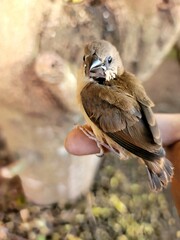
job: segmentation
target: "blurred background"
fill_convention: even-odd
[[[178,216],[169,190],[158,194],[150,193],[148,186],[148,181],[144,167],[133,159],[122,162],[110,153],[103,160],[94,155],[78,157],[68,154],[64,148],[64,140],[67,134],[75,125],[83,122],[76,103],[76,77],[78,69],[82,62],[84,44],[95,39],[105,39],[113,43],[118,49],[122,57],[126,69],[136,74],[143,83],[149,95],[156,104],[154,111],[164,113],[179,113],[180,99],[179,94],[180,74],[180,0],[154,0],[150,1],[140,0],[45,0],[2,0],[0,11],[0,156],[0,239],[37,240],[53,239],[82,240],[100,239],[131,240],[159,240],[180,239],[180,229]]]

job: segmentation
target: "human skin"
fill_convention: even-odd
[[[164,148],[165,147],[167,154],[168,159],[173,163],[174,169],[174,176],[172,182],[172,195],[173,195],[176,206],[179,213],[180,215],[180,192],[179,188],[180,184],[180,114],[156,114],[156,118],[158,123],[159,128],[161,132],[162,140]],[[69,133],[65,141],[65,147],[67,151],[71,154],[82,156],[80,155],[86,155],[99,153],[99,149],[97,146],[96,142],[88,138],[80,129],[76,128],[73,128]]]
[[[65,141],[65,146],[67,151],[72,154],[77,155],[84,155],[95,154],[99,152],[99,148],[97,146],[96,142],[88,138],[80,129],[76,128],[73,128],[69,133]],[[163,143],[164,147],[167,147],[173,144],[178,141],[180,141],[180,114],[156,114],[156,118],[160,129]]]

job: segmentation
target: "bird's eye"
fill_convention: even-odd
[[[108,58],[108,63],[110,64],[112,61],[112,57],[110,55]]]
[[[85,61],[85,54],[83,57],[83,61]]]

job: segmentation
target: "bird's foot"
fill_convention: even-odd
[[[87,127],[83,126],[79,126],[79,129],[90,139],[96,142],[97,145],[100,151],[98,154],[95,154],[99,157],[103,157],[104,153],[104,150],[102,146],[103,144],[97,139],[95,135],[91,129],[87,129]]]
[[[120,152],[116,149],[109,145],[105,142],[103,142],[99,141],[93,132],[92,129],[89,128],[89,129],[85,126],[78,126],[79,129],[90,139],[96,142],[97,145],[100,151],[97,155],[98,157],[102,157],[103,156],[105,151],[104,148],[108,149],[109,151],[114,153],[119,156],[120,156]]]

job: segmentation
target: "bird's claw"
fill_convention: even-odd
[[[96,142],[97,145],[100,151],[97,155],[99,157],[103,157],[105,150],[104,152],[104,148],[108,149],[111,152],[113,152],[118,156],[122,158],[123,157],[122,153],[120,156],[120,152],[116,149],[104,142],[101,142],[97,139],[95,135],[91,129],[87,129],[87,127],[83,126],[78,126],[79,129],[90,139]]]
[[[101,157],[105,156],[104,155],[104,150],[101,144],[97,141],[96,142],[98,147],[100,151],[97,155],[96,153],[96,156]]]
[[[102,143],[99,141],[98,140],[92,130],[90,130],[83,126],[79,126],[79,129],[90,139],[96,142],[97,145],[100,151],[98,154],[95,154],[99,157],[103,157],[104,155],[104,150],[102,146]]]

